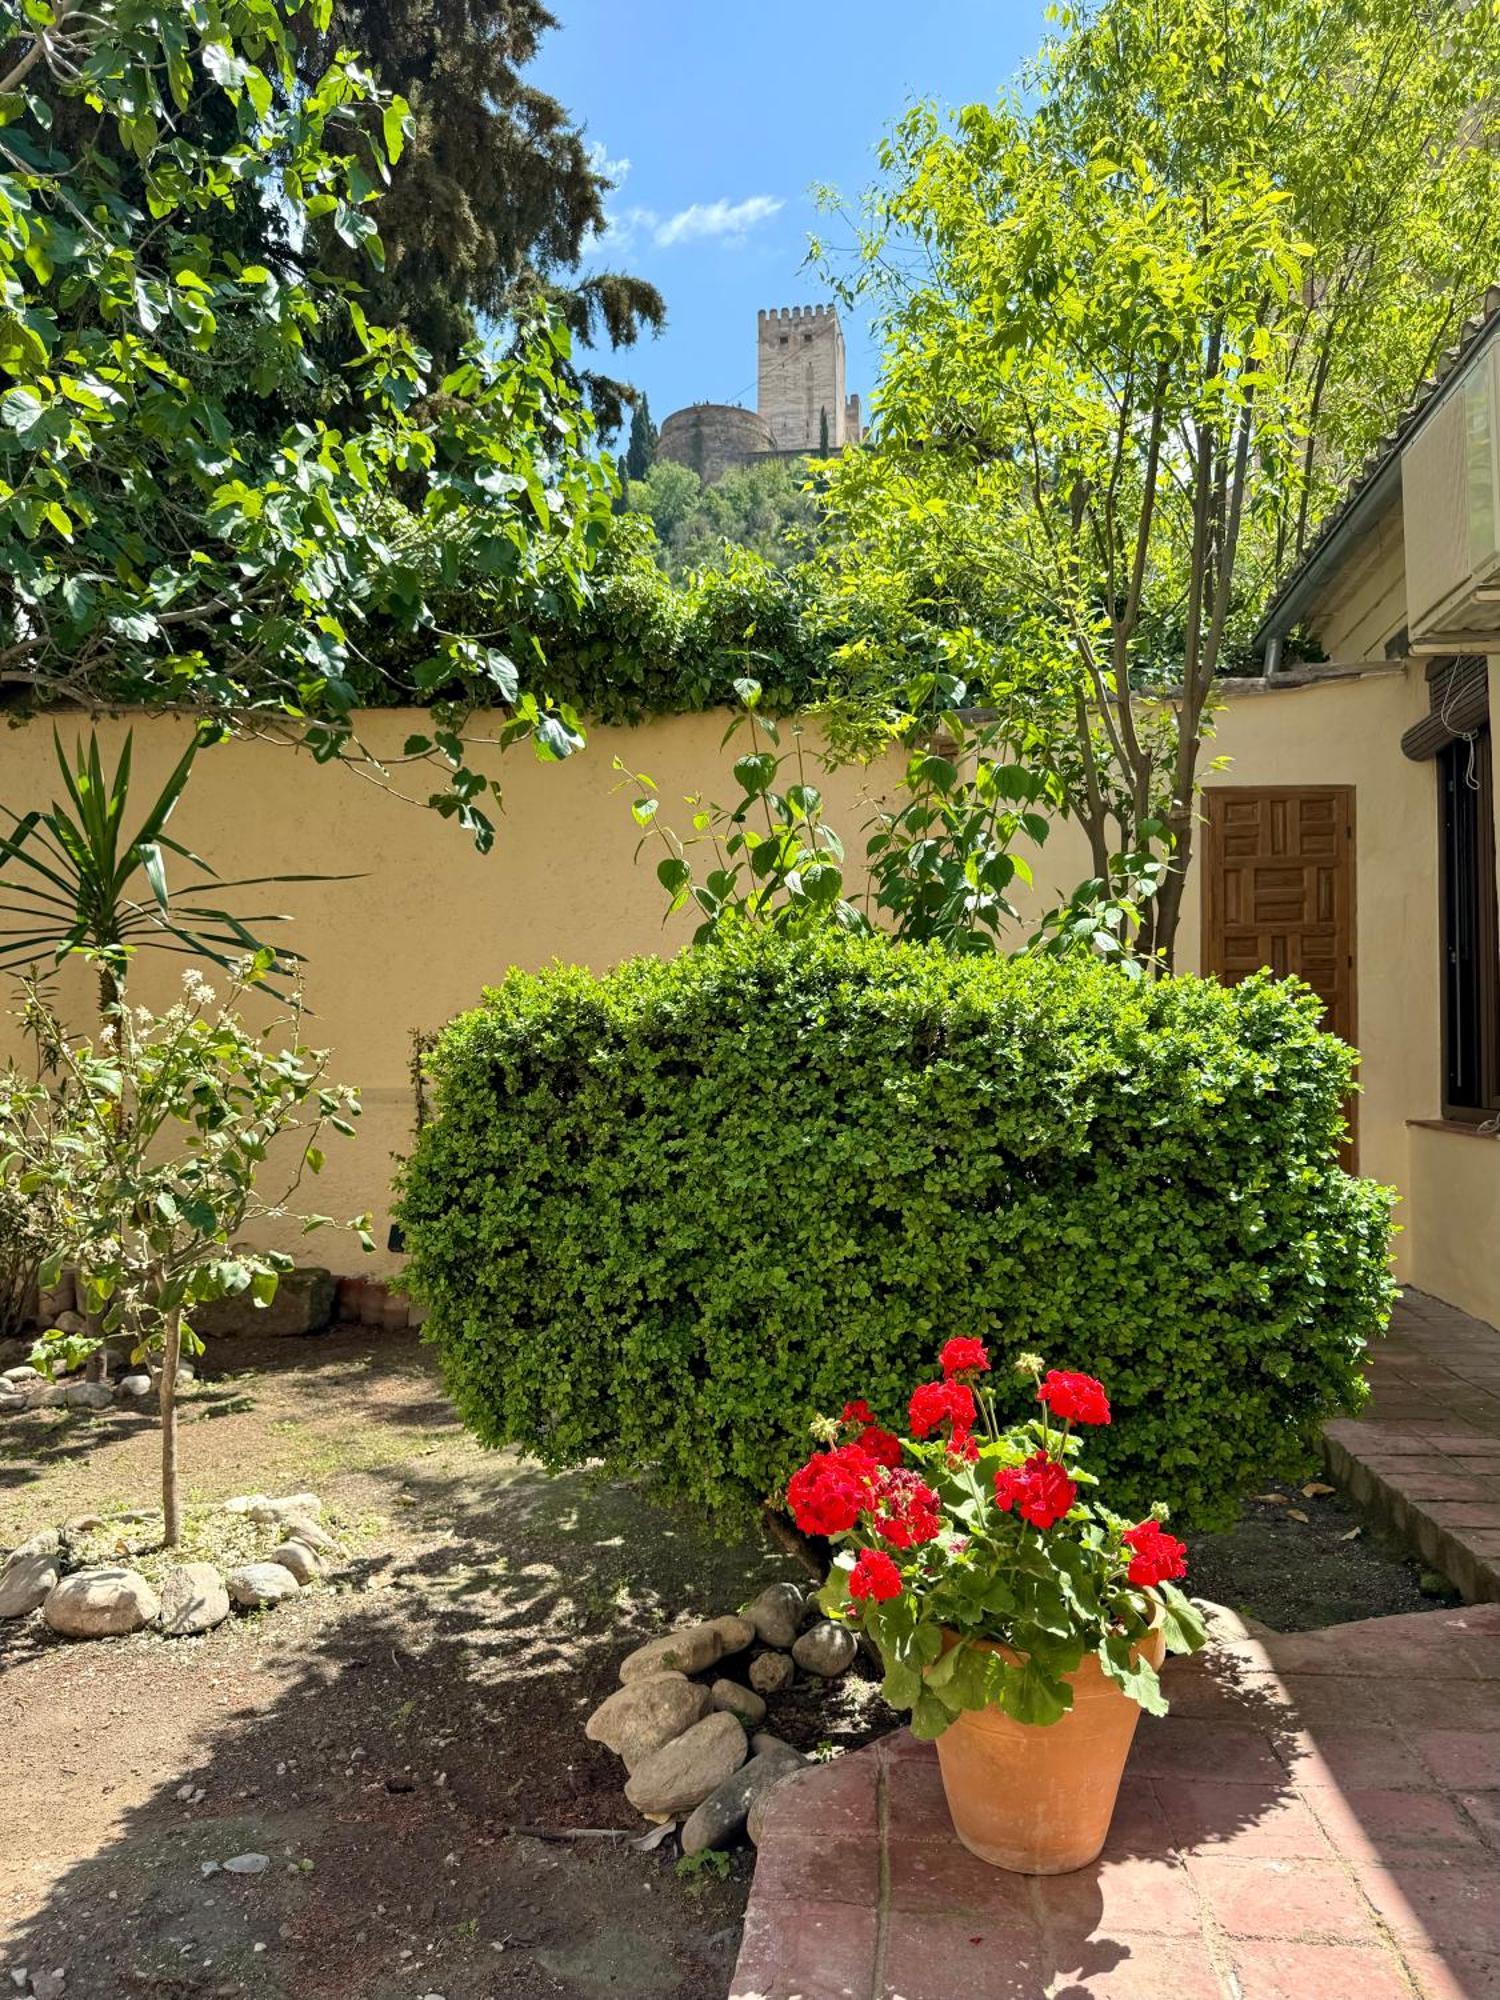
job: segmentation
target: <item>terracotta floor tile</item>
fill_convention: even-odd
[[[1309,1791],[1308,1803],[1328,1835],[1334,1849],[1344,1861],[1425,1858],[1437,1863],[1450,1859],[1455,1851],[1479,1846],[1479,1837],[1469,1819],[1451,1800],[1434,1791],[1374,1789]]]
[[[1355,1864],[1360,1884],[1402,1947],[1441,1953],[1452,1952],[1490,1953],[1500,1947],[1500,1864],[1478,1864],[1466,1861],[1447,1867],[1422,1867],[1400,1863]]]
[[[1430,1787],[1431,1779],[1427,1766],[1391,1727],[1349,1728],[1317,1724],[1279,1746],[1298,1788]]]
[[[1128,1858],[1097,1861],[1092,1867],[1064,1875],[1036,1878],[1036,1894],[1049,1937],[1058,1949],[1119,1930],[1146,1935],[1186,1937],[1201,1933],[1201,1912],[1185,1864],[1174,1858]]]
[[[866,2000],[874,1985],[877,1935],[876,1911],[843,1903],[786,1905],[752,1901],[746,1917],[744,1937],[729,2000],[835,2000]]]
[[[1450,1789],[1465,1786],[1480,1790],[1500,1787],[1500,1716],[1489,1730],[1452,1729],[1418,1730],[1414,1739],[1421,1754],[1437,1778]]]
[[[828,1836],[809,1831],[804,1833],[779,1833],[775,1840],[763,1840],[756,1860],[755,1889],[759,1899],[783,1902],[847,1903],[875,1908],[880,1896],[880,1851],[877,1841],[863,1836]]]
[[[1390,1719],[1392,1695],[1404,1691],[1405,1683],[1370,1675],[1329,1675],[1288,1672],[1280,1678],[1293,1718],[1293,1729],[1315,1729],[1321,1725],[1386,1727]],[[1430,1721],[1432,1712],[1430,1692],[1422,1690],[1421,1720]]]
[[[1038,1922],[1031,1878],[995,1867],[968,1852],[955,1838],[945,1842],[905,1839],[893,1830],[887,1845],[888,1901],[892,1912],[969,1915],[995,1926],[1031,1928]]]
[[[1378,1936],[1371,1914],[1357,1888],[1337,1864],[1305,1860],[1241,1860],[1212,1856],[1193,1856],[1185,1864],[1220,1926],[1229,1936],[1373,1944]]]
[[[1041,2000],[1047,1991],[1051,1970],[1038,1932],[996,1931],[969,1919],[948,1915],[909,1915],[887,1932],[881,2000]]]
[[[1407,1951],[1406,1961],[1420,2000],[1500,2000],[1500,1956]]]
[[[766,1828],[786,1829],[792,1832],[813,1831],[819,1835],[860,1837],[873,1841],[877,1828],[877,1788],[879,1761],[871,1749],[798,1772],[778,1786],[764,1813]]]
[[[955,1837],[939,1768],[935,1760],[904,1758],[891,1763],[886,1770],[886,1821],[893,1839],[938,1839],[952,1841]]]
[[[1173,1940],[1122,1934],[1099,1939],[1083,1962],[1076,1966],[1059,1965],[1051,1991],[1054,2000],[1221,2000],[1224,1991],[1202,1940]]]
[[[1160,1778],[1154,1784],[1175,1846],[1184,1853],[1214,1853],[1271,1858],[1332,1858],[1329,1840],[1307,1804],[1285,1787],[1225,1784],[1211,1778],[1190,1779]]]
[[[1128,1772],[1120,1789],[1102,1858],[1115,1859],[1130,1856],[1152,1857],[1167,1855],[1172,1847],[1170,1832],[1154,1781]]]
[[[1260,1939],[1238,1941],[1230,1948],[1241,2000],[1410,2000],[1409,1989],[1395,1955],[1377,1946],[1355,1946]]]
[[[1418,1680],[1407,1683],[1396,1681],[1385,1683],[1383,1697],[1386,1713],[1407,1730],[1443,1729],[1500,1731],[1500,1685],[1479,1681],[1445,1684],[1436,1703],[1430,1683]]]
[[[1133,1773],[1151,1776],[1195,1776],[1210,1770],[1218,1777],[1231,1782],[1275,1783],[1284,1771],[1265,1733],[1257,1727],[1234,1723],[1220,1723],[1197,1717],[1171,1715],[1151,1727],[1138,1730],[1130,1765]]]

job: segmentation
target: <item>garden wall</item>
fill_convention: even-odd
[[[383,1247],[392,1154],[406,1150],[414,1114],[408,1071],[412,1029],[436,1029],[512,965],[535,969],[558,957],[600,970],[629,955],[673,949],[687,935],[687,918],[662,928],[663,899],[650,866],[634,864],[635,831],[612,759],[649,772],[662,789],[664,817],[686,826],[685,792],[732,793],[720,714],[660,718],[636,729],[596,727],[583,754],[560,766],[539,766],[523,746],[506,756],[507,810],[493,854],[481,858],[457,828],[353,775],[272,744],[236,743],[206,753],[171,830],[231,876],[311,870],[359,873],[359,881],[270,890],[255,908],[288,908],[298,921],[278,929],[305,954],[316,1036],[338,1050],[338,1074],[363,1086],[367,1113],[354,1143],[331,1142],[320,1201],[341,1215],[373,1207]],[[1212,753],[1233,760],[1212,784],[1350,784],[1356,788],[1359,1018],[1366,1093],[1360,1108],[1360,1169],[1403,1190],[1397,1268],[1412,1281],[1492,1320],[1500,1320],[1500,1150],[1493,1141],[1408,1125],[1437,1115],[1439,1088],[1436,805],[1433,768],[1401,757],[1400,734],[1426,707],[1420,665],[1260,692],[1241,688],[1226,699]],[[49,723],[13,731],[0,740],[1,798],[17,809],[52,798],[55,788]],[[831,818],[857,856],[868,795],[891,775],[887,768],[834,774],[826,782]],[[1038,862],[1038,900],[1071,887],[1088,869],[1077,831],[1062,825]],[[136,747],[143,788],[165,774],[186,733],[168,720],[136,720]],[[286,1246],[346,1269],[382,1273],[400,1262],[385,1251],[366,1261],[350,1240],[327,1236]],[[1198,969],[1201,925],[1200,874],[1195,867],[1183,920],[1181,969]],[[371,744],[395,752],[420,719],[399,711],[366,718]],[[153,1001],[171,992],[179,961],[142,967],[138,991]],[[107,722],[105,737],[117,743],[127,724]]]

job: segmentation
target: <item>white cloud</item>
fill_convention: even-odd
[[[606,228],[584,243],[584,255],[626,255],[644,241],[662,249],[693,241],[714,240],[732,248],[744,242],[752,228],[775,217],[786,204],[779,198],[759,194],[736,203],[721,199],[710,203],[695,203],[667,217],[648,207],[636,205],[606,211]],[[628,169],[628,161],[614,164]]]
[[[660,248],[695,239],[742,240],[753,227],[774,217],[785,206],[781,199],[765,195],[756,195],[736,203],[721,199],[708,204],[697,203],[678,212],[657,226],[653,240]]]
[[[591,147],[588,157],[588,165],[591,170],[609,181],[617,187],[623,183],[630,173],[632,163],[628,156],[611,158],[603,141],[596,141]]]

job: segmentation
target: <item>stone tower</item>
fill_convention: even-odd
[[[840,451],[851,440],[848,426],[851,415],[858,426],[858,400],[846,398],[844,337],[836,311],[827,305],[761,310],[758,315],[758,412],[780,452]]]

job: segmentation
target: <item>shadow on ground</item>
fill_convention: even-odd
[[[248,1407],[188,1429],[183,1448],[201,1485],[210,1443],[259,1422],[276,1465],[310,1447],[336,1457],[330,1425],[341,1401],[358,1403],[354,1464],[318,1487],[340,1510],[389,1520],[328,1586],[197,1641],[65,1645],[32,1618],[0,1637],[0,1740],[17,1778],[0,1843],[0,1966],[66,1972],[66,2000],[198,1994],[284,2000],[595,2000],[595,1995],[720,2000],[737,1952],[747,1869],[683,1881],[672,1856],[630,1847],[642,1824],[623,1803],[618,1762],[581,1734],[586,1713],[613,1686],[620,1653],[670,1613],[725,1610],[791,1566],[765,1546],[720,1544],[626,1485],[576,1473],[553,1480],[504,1454],[482,1454],[455,1428],[428,1365],[408,1347],[389,1361],[312,1351],[300,1410],[284,1370],[213,1387]],[[119,1487],[153,1437],[125,1422],[38,1452],[27,1502],[73,1476],[67,1454],[89,1448],[95,1482]],[[213,1866],[245,1852],[267,1857],[264,1872],[240,1875]],[[240,1436],[230,1453],[239,1474],[255,1442]]]

